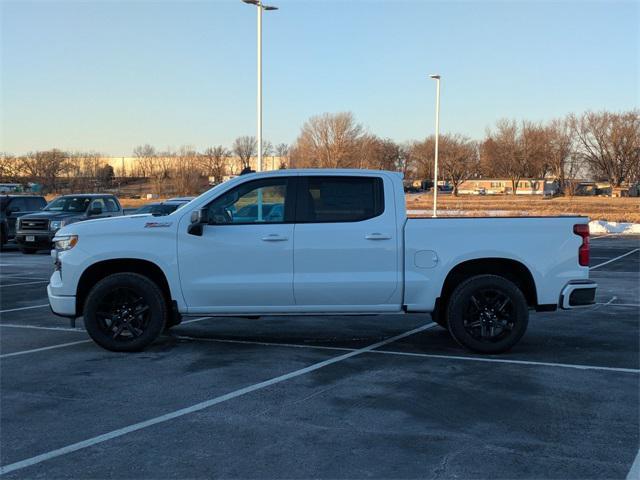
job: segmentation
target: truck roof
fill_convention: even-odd
[[[299,169],[288,169],[264,171],[260,172],[255,172],[243,175],[241,177],[246,177],[251,175],[270,176],[272,175],[277,176],[291,174],[318,175],[334,175],[365,176],[375,174],[385,174],[398,176],[402,178],[402,172],[384,170],[364,169],[351,169],[347,168],[337,169],[315,168],[301,168]]]

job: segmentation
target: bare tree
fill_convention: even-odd
[[[227,172],[227,161],[230,153],[224,146],[218,145],[220,146],[211,147],[207,148],[199,158],[199,163],[200,167],[206,176],[213,177],[215,183],[219,183],[223,181],[223,179]]]
[[[547,126],[547,137],[549,150],[548,157],[549,166],[551,174],[556,178],[560,192],[572,195],[575,193],[576,179],[581,169],[582,162],[579,156],[574,154],[574,136],[569,119],[553,119]]]
[[[413,179],[417,177],[415,161],[411,154],[411,150],[412,144],[406,143],[399,145],[399,154],[396,169],[400,171],[405,179]]]
[[[56,191],[57,179],[69,167],[68,159],[69,157],[67,153],[57,149],[51,149],[53,150],[32,152],[22,157],[21,168],[27,175],[42,181],[44,190]]]
[[[235,139],[232,148],[233,152],[238,158],[240,162],[243,169],[250,168],[250,163],[251,157],[255,156],[257,151],[257,142],[255,137],[251,136],[242,136]]]
[[[196,166],[199,159],[198,153],[191,147],[187,146],[182,146],[172,159],[174,159],[171,180],[174,190],[177,194],[186,195],[199,193],[201,176]]]
[[[281,169],[287,168],[289,165],[289,151],[290,149],[288,144],[284,143],[279,143],[275,148],[276,155],[279,157],[280,164],[279,167]]]
[[[133,154],[137,159],[137,170],[138,176],[145,177],[150,177],[153,175],[155,168],[155,162],[157,154],[155,148],[148,144],[147,144],[134,148]]]
[[[357,161],[357,154],[360,146],[359,142],[363,134],[363,127],[355,121],[353,114],[349,112],[343,112],[334,114],[327,113],[312,117],[305,123],[290,153],[291,159],[298,166],[328,168],[352,167]]]
[[[0,155],[0,178],[6,179],[12,181],[16,180],[20,174],[20,168],[19,159],[12,155],[2,152]]]
[[[423,141],[414,141],[407,146],[407,153],[408,159],[413,166],[416,177],[423,180],[433,178],[434,157],[435,143],[434,137],[430,136]]]
[[[487,137],[481,147],[482,155],[482,166],[486,172],[491,172],[491,176],[501,176],[510,179],[512,186],[512,194],[516,195],[519,181],[523,178],[526,177],[529,171],[528,159],[530,155],[525,153],[526,147],[523,148],[517,124],[514,120],[500,120],[497,123],[495,132],[491,131],[487,131]]]
[[[460,184],[461,184],[479,172],[479,159],[478,144],[469,138],[461,135],[444,135],[440,137],[439,146],[439,160],[441,167],[442,177],[452,184],[453,190],[453,195],[457,196]]]
[[[640,110],[633,110],[621,113],[599,112],[586,112],[581,117],[571,116],[570,120],[573,131],[576,137],[578,153],[590,167],[593,173],[598,177],[607,179],[614,186],[619,186],[624,182],[630,180],[633,174],[637,175],[638,165],[640,161]]]
[[[360,150],[356,165],[360,168],[365,168],[381,170],[397,170],[400,162],[400,157],[402,153],[399,145],[398,145],[390,139],[382,139],[374,135],[368,134],[362,136],[360,140]]]

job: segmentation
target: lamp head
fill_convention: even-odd
[[[439,79],[441,78],[439,74],[430,74],[429,77],[433,79]]]

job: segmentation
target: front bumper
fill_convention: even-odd
[[[572,282],[566,285],[561,292],[559,304],[562,309],[571,309],[590,306],[595,304],[595,297],[597,286],[598,286],[596,282],[589,280],[580,281]]]
[[[50,306],[53,313],[60,316],[69,317],[76,317],[76,296],[61,296],[52,294],[52,290],[49,284],[47,287],[47,293]]]
[[[44,232],[40,231],[36,232],[22,231],[16,232],[15,240],[18,245],[25,248],[50,249],[52,246],[52,240],[55,234],[54,232]],[[33,241],[27,241],[27,237],[33,237]]]

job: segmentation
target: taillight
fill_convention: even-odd
[[[582,239],[582,243],[578,251],[578,257],[579,265],[584,266],[589,266],[589,252],[590,248],[589,241],[589,228],[588,224],[576,224],[573,228],[574,234],[579,235]]]

